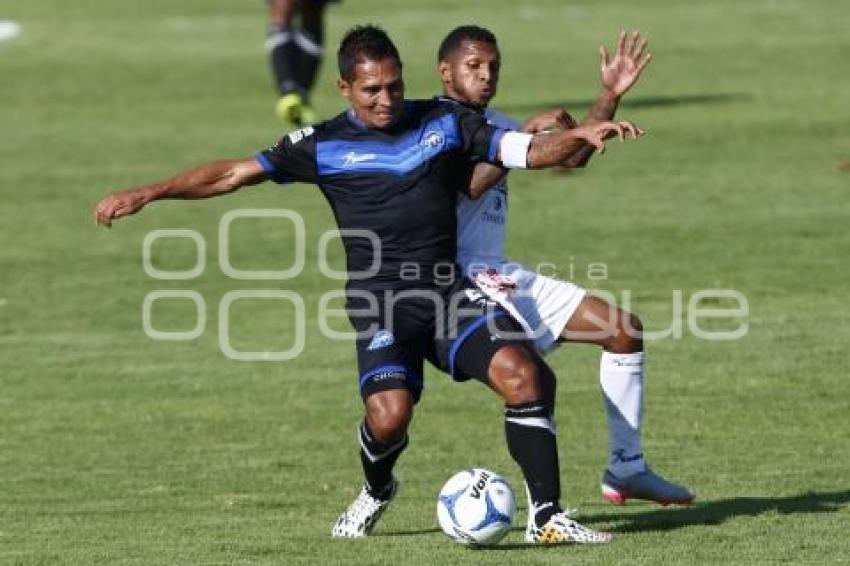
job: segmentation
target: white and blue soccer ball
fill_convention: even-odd
[[[494,545],[500,541],[510,530],[516,511],[516,502],[514,493],[507,481],[499,475],[489,470],[480,468],[471,468],[460,472],[451,477],[440,491],[437,507],[438,521],[443,532],[456,542],[467,545],[480,546]]]

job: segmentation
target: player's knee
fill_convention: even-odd
[[[505,346],[498,351],[491,362],[489,370],[489,380],[494,389],[507,403],[514,404],[531,402],[539,400],[541,396],[540,371],[532,357],[520,346]]]
[[[368,427],[374,438],[382,444],[391,444],[400,440],[405,436],[408,425],[412,417],[413,403],[399,398],[388,398],[379,403],[367,404],[367,410],[366,419]]]
[[[636,315],[632,313],[621,311],[616,327],[616,331],[606,346],[607,350],[614,353],[631,353],[638,352],[643,350],[643,324],[640,318]]]

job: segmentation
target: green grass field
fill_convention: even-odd
[[[749,332],[737,341],[701,341],[685,328],[684,337],[649,343],[645,449],[654,468],[697,489],[700,503],[688,508],[664,508],[638,503],[613,508],[597,492],[607,444],[593,347],[568,347],[549,358],[559,375],[559,435],[566,499],[591,526],[616,532],[615,543],[602,547],[524,547],[520,525],[495,549],[472,551],[449,542],[436,527],[435,495],[449,475],[472,464],[494,468],[520,489],[520,475],[505,449],[498,399],[476,383],[457,385],[432,370],[411,433],[412,445],[397,467],[404,491],[368,541],[335,541],[328,536],[333,520],[359,489],[360,477],[354,430],[361,413],[351,344],[322,337],[316,318],[320,294],[342,286],[317,270],[318,238],[334,224],[325,201],[314,188],[262,186],[214,201],[160,203],[109,231],[93,228],[89,210],[105,192],[163,177],[211,158],[247,156],[270,144],[282,133],[271,112],[274,100],[262,47],[266,17],[261,0],[77,0],[73,2],[5,0],[0,17],[20,22],[24,34],[0,47],[0,564],[675,564],[836,563],[850,561],[850,388],[848,384],[850,216],[849,11],[842,0],[589,1],[346,1],[328,11],[329,47],[351,23],[379,22],[397,39],[404,60],[409,97],[427,97],[435,93],[434,53],[441,36],[455,24],[476,22],[493,28],[502,43],[504,70],[496,106],[520,118],[559,102],[581,115],[597,92],[597,48],[623,28],[638,28],[650,36],[654,61],[619,113],[650,131],[641,142],[611,149],[580,174],[514,174],[509,252],[526,263],[551,262],[584,285],[614,293],[630,290],[632,306],[651,331],[671,325],[673,290],[681,290],[685,301],[700,289],[733,288],[747,296]],[[219,268],[218,225],[223,213],[240,208],[289,208],[303,214],[307,229],[305,273],[287,282],[232,280]],[[234,362],[220,352],[218,307],[226,292],[243,289],[288,289],[303,296],[307,311],[305,351],[291,362]],[[149,231],[168,228],[196,229],[206,240],[206,270],[192,281],[156,281],[142,270],[142,242]],[[203,335],[189,342],[152,341],[142,330],[142,304],[147,294],[158,289],[198,291],[207,315]],[[285,303],[256,300],[234,302],[229,320],[232,345],[241,350],[284,350],[292,344],[292,310]],[[240,269],[283,269],[293,261],[292,233],[284,222],[267,219],[233,224],[229,260]],[[174,299],[155,303],[152,324],[162,331],[190,331],[196,316],[190,301]],[[196,259],[191,241],[171,239],[154,245],[153,264],[163,270],[190,270]],[[327,117],[341,110],[332,58],[322,71],[315,104]],[[608,265],[607,280],[588,280],[586,266],[597,261]],[[740,321],[713,321],[708,329],[734,328]]]

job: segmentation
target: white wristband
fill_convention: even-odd
[[[509,131],[504,134],[500,142],[500,159],[503,165],[509,168],[527,168],[527,156],[529,147],[533,136],[531,134]]]

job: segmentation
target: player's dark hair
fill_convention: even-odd
[[[395,46],[385,31],[376,25],[368,25],[351,27],[346,33],[341,41],[338,53],[338,63],[340,78],[350,82],[355,79],[355,65],[365,60],[377,61],[390,58],[395,59],[401,69],[402,64],[399,54]]]
[[[461,46],[464,41],[473,41],[487,43],[492,45],[498,49],[498,45],[495,35],[487,29],[476,25],[464,25],[455,28],[444,38],[440,45],[438,52],[438,61],[446,61],[451,55],[456,50]]]

